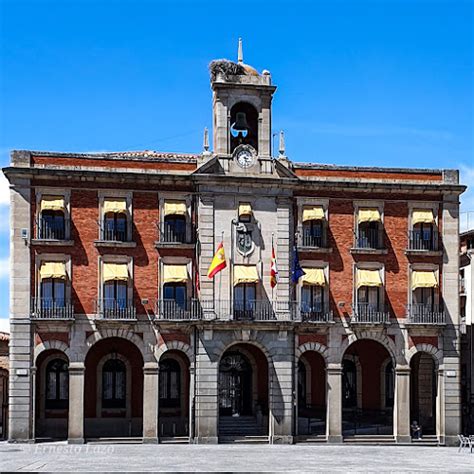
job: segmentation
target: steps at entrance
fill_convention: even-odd
[[[344,443],[371,445],[390,444],[394,444],[395,440],[394,436],[390,435],[359,435],[355,436],[346,436],[342,439]]]
[[[87,444],[142,444],[142,438],[132,437],[101,437],[99,438],[87,438],[86,440]]]
[[[236,443],[240,442],[245,443],[245,442],[258,443],[268,443],[268,437],[265,429],[263,426],[259,426],[255,417],[249,416],[242,416],[238,417],[220,417],[219,424],[219,442],[224,443],[234,442]]]
[[[188,436],[176,436],[174,437],[161,437],[159,438],[160,444],[189,444],[190,441]]]

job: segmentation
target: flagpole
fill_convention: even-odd
[[[221,299],[222,278],[222,272],[219,272],[219,299],[218,297],[219,304],[218,302],[219,307],[219,311],[220,311]],[[224,231],[222,231],[221,234],[221,242],[223,246],[224,244]]]
[[[271,243],[272,241],[271,248],[272,254],[271,259],[271,263],[272,267],[274,263],[273,261],[274,243],[274,234],[272,231],[272,238]],[[270,277],[270,281],[272,293],[272,303],[274,300],[274,287],[272,284],[272,277],[271,272],[272,274],[272,269],[271,267]],[[275,257],[276,259],[276,254]]]

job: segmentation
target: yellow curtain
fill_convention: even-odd
[[[434,218],[433,211],[430,209],[414,209],[412,215],[412,225],[414,225],[422,223],[432,223],[434,222]]]
[[[163,283],[187,283],[188,279],[187,265],[163,265]]]
[[[302,280],[303,284],[310,285],[325,286],[326,283],[324,271],[322,268],[302,268],[306,275],[303,275]]]
[[[321,220],[325,218],[325,215],[323,206],[304,206],[303,209],[303,214],[302,221],[304,222],[312,220]]]
[[[126,213],[127,211],[127,204],[126,199],[105,199],[104,202],[103,208],[104,214],[109,213]]]
[[[379,210],[375,208],[359,208],[358,213],[358,223],[371,222],[377,222],[381,221],[381,216]]]
[[[242,216],[248,216],[252,215],[252,208],[250,203],[240,203],[239,206],[239,217]]]
[[[65,209],[65,202],[64,197],[60,196],[49,196],[43,195],[41,199],[41,206],[40,204],[41,211],[49,210],[54,211],[64,211]]]
[[[233,269],[234,271],[234,286],[239,284],[248,283],[258,283],[259,279],[256,266],[235,265]]]
[[[128,267],[126,263],[103,263],[103,281],[109,281],[113,280],[128,281]]]
[[[183,201],[165,201],[164,206],[164,216],[173,215],[185,216],[187,212],[186,205],[187,204]]]
[[[49,278],[66,279],[66,266],[64,262],[42,262],[40,269],[40,276],[41,280]]]
[[[425,288],[438,287],[438,281],[437,277],[436,272],[432,271],[413,271],[411,279],[412,286],[412,290],[415,290],[417,288]]]
[[[379,270],[369,270],[357,269],[357,289],[364,286],[375,287],[382,287],[382,282]]]

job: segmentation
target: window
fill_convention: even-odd
[[[41,309],[46,309],[63,308],[65,305],[65,299],[66,283],[65,279],[57,278],[46,278],[41,280],[40,289]]]
[[[104,234],[103,238],[107,241],[127,241],[127,215],[124,213],[107,212],[104,217]]]
[[[125,309],[127,307],[128,295],[128,282],[121,280],[109,280],[104,283],[104,309],[107,310]]]
[[[320,313],[323,311],[324,303],[324,287],[317,285],[302,285],[301,302],[301,311],[304,313]]]
[[[367,311],[368,312],[379,311],[380,303],[380,292],[378,287],[367,286],[363,286],[358,289],[358,300],[359,312]]]
[[[44,239],[65,240],[65,217],[63,211],[43,210],[41,213],[39,228],[39,239]]]
[[[413,292],[413,300],[414,304],[427,307],[432,307],[434,303],[435,299],[435,287],[426,288],[428,287],[417,287]]]
[[[303,246],[312,247],[323,247],[323,228],[324,224],[323,220],[308,220],[303,223]]]
[[[370,248],[375,249],[379,248],[379,222],[364,222],[359,224],[358,231],[358,248]]]
[[[255,304],[256,294],[256,285],[253,283],[242,283],[234,286],[234,314],[237,319],[252,319],[254,315]]]
[[[68,365],[66,361],[62,359],[54,359],[47,364],[46,371],[46,398],[45,409],[64,409],[68,408],[68,392],[69,388],[68,373]]]
[[[102,371],[102,408],[118,408],[122,409],[126,408],[126,368],[124,363],[120,359],[109,359],[104,365]]]
[[[434,233],[433,224],[429,223],[421,223],[413,226],[412,239],[412,248],[416,250],[435,250],[433,237]]]
[[[179,364],[175,359],[166,359],[160,362],[159,383],[160,387],[159,388],[160,398],[159,402],[161,407],[168,408],[175,408],[180,406],[180,395],[181,391],[180,384],[181,372]]]
[[[182,283],[166,283],[163,287],[163,295],[165,300],[170,300],[174,302],[179,306],[183,308],[185,307],[186,301],[187,292],[187,288],[186,284]]]
[[[170,215],[165,217],[162,238],[163,241],[165,242],[186,243],[186,220],[185,216],[181,215]]]

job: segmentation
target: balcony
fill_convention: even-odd
[[[129,237],[127,228],[107,227],[101,227],[101,231],[100,233],[101,237],[99,240],[95,240],[94,243],[96,247],[120,247],[131,248],[136,247],[136,242],[132,241]]]
[[[132,302],[125,299],[107,298],[96,300],[96,313],[98,318],[104,320],[136,320],[136,309]]]
[[[31,304],[31,319],[52,320],[69,320],[74,319],[74,306],[71,301],[61,298],[33,298]]]
[[[291,306],[289,302],[274,302],[263,300],[248,300],[244,302],[240,301],[224,300],[202,300],[201,304],[204,315],[210,315],[218,319],[240,321],[266,321],[289,320]],[[280,316],[276,316],[280,313]]]
[[[183,321],[198,320],[202,319],[203,312],[200,300],[194,299],[187,300],[184,302],[180,303],[174,300],[167,299],[165,300],[159,300],[156,302],[155,313],[155,319],[162,321]]]
[[[302,302],[303,303],[294,302],[292,306],[292,315],[294,320],[303,322],[314,323],[327,323],[332,322],[333,318],[332,312],[330,309],[329,304],[320,303],[310,304]]]
[[[69,222],[63,219],[53,220],[41,217],[37,220],[37,238],[32,239],[32,244],[35,245],[60,246],[69,246],[74,244],[74,242],[70,240],[65,240],[69,238],[67,229],[69,229]]]
[[[408,244],[407,253],[411,253],[416,254],[418,253],[427,254],[431,252],[436,253],[436,254],[441,253],[439,249],[439,234],[436,230],[428,231],[413,230],[408,232]]]
[[[429,304],[420,303],[414,304],[407,305],[407,323],[411,324],[428,325],[444,325],[446,321],[444,308],[443,305],[437,305]]]
[[[299,229],[297,236],[297,241],[299,249],[306,252],[325,253],[329,253],[333,250],[328,247],[327,238],[327,234],[325,228],[321,228],[318,232],[312,232],[304,227]]]
[[[182,227],[180,226],[173,226],[166,223],[162,223],[157,226],[158,228],[159,240],[154,244],[158,247],[173,247],[178,246],[182,248],[185,247],[193,247],[196,241],[195,234],[193,230],[187,229],[186,225]]]
[[[386,254],[388,250],[383,247],[383,236],[382,229],[374,229],[370,228],[368,229],[359,229],[355,236],[354,245],[355,246],[351,249],[351,253],[359,253],[382,254]]]
[[[375,324],[385,324],[389,323],[390,316],[388,310],[385,306],[376,304],[368,303],[357,303],[353,309],[353,313],[351,319],[351,323],[356,324],[366,324],[370,325]]]

